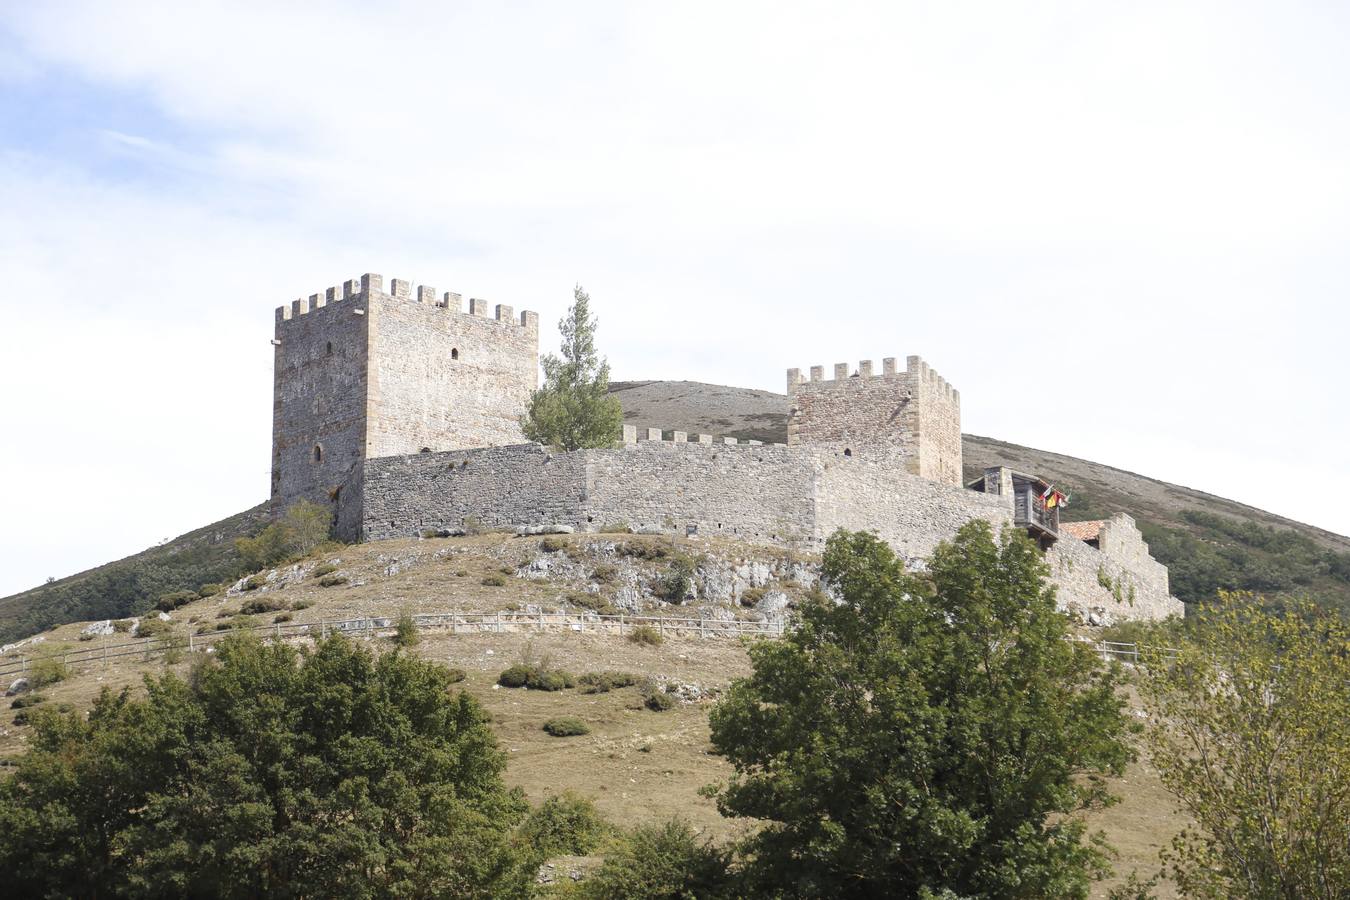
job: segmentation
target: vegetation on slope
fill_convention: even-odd
[[[234,580],[253,570],[238,557],[236,539],[256,534],[267,520],[267,504],[261,505],[116,562],[109,563],[0,600],[0,642],[12,641],[65,622],[121,618],[149,611],[161,596],[180,591],[197,591],[202,585]]]

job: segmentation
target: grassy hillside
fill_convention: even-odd
[[[1272,596],[1303,595],[1350,612],[1350,538],[1297,522],[1240,503],[1093,462],[977,436],[964,435],[963,452],[967,480],[977,477],[986,466],[1001,465],[1040,475],[1073,492],[1073,502],[1065,511],[1067,520],[1099,519],[1122,511],[1135,517],[1156,558],[1170,567],[1173,593],[1187,603],[1212,598],[1219,589],[1258,591]],[[615,382],[610,389],[623,403],[626,424],[778,442],[786,440],[786,396],[771,392],[689,382]]]
[[[203,584],[237,579],[244,572],[234,549],[234,539],[257,532],[266,522],[266,503],[183,535],[129,557],[88,570],[0,600],[0,643],[12,641],[64,622],[125,617],[147,611],[162,594],[182,590],[194,590]]]

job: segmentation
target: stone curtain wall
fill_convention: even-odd
[[[433,451],[519,444],[525,440],[518,423],[538,382],[538,321],[536,313],[525,311],[517,319],[511,307],[497,304],[490,314],[485,300],[471,299],[468,313],[462,312],[460,295],[448,293],[438,300],[432,287],[421,286],[414,293],[412,283],[393,278],[388,294],[380,290],[380,276],[372,276],[367,292],[371,330],[369,426],[366,454],[370,458],[416,453],[427,447]]]
[[[1132,518],[1120,513],[1103,525],[1098,549],[1068,535],[1062,536],[1045,556],[1058,589],[1058,607],[1074,613],[1091,624],[1109,624],[1117,620],[1160,619],[1173,615],[1184,615],[1184,604],[1170,595],[1167,568],[1152,558]]]
[[[276,515],[303,497],[320,503],[331,503],[338,488],[345,484],[363,459],[366,426],[367,316],[355,312],[363,307],[356,297],[355,282],[348,282],[346,295],[339,296],[336,289],[277,309],[274,337],[274,405],[271,497]],[[321,448],[321,459],[315,460],[315,447]]]
[[[897,464],[896,455],[883,453],[843,456],[841,451],[813,451],[823,470],[819,486],[815,528],[816,536],[823,541],[837,528],[874,531],[909,562],[927,558],[939,542],[950,539],[963,524],[978,518],[991,522],[997,534],[1003,525],[1012,523],[1011,497],[991,495],[933,482],[904,472]]]
[[[549,523],[575,525],[584,520],[583,505],[587,482],[585,452],[551,454],[536,443],[512,446],[422,454],[368,460],[365,465],[363,538],[376,540],[417,535],[424,529],[461,529],[472,519],[485,528]]]
[[[875,374],[871,360],[860,361],[856,374],[850,375],[848,363],[835,364],[833,380],[825,380],[823,366],[810,367],[808,381],[797,368],[788,370],[787,385],[789,407],[788,444],[836,446],[855,451],[882,446],[902,452],[904,470],[944,484],[961,484],[961,453],[959,393],[917,356],[910,356],[904,371],[897,370],[895,358],[883,358],[881,374]]]
[[[783,446],[670,442],[648,440],[614,450],[586,451],[588,477],[587,520],[578,524],[583,528],[625,522],[635,529],[684,532],[687,525],[694,525],[700,535],[722,535],[746,540],[788,543],[809,539],[812,529],[817,462],[807,453]]]

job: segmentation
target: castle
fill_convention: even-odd
[[[272,486],[273,509],[283,510],[302,498],[332,506],[337,536],[349,540],[415,536],[429,530],[454,533],[471,523],[486,527],[562,527],[591,532],[621,521],[638,531],[723,536],[754,542],[818,546],[837,528],[874,531],[916,566],[964,523],[976,518],[1027,529],[1045,550],[1061,606],[1094,623],[1181,614],[1182,603],[1169,595],[1167,569],[1153,559],[1132,519],[1122,514],[1104,522],[1059,524],[1058,508],[1048,508],[1041,497],[1048,485],[1034,476],[995,467],[969,486],[963,485],[959,392],[917,356],[896,360],[835,365],[829,380],[821,366],[787,370],[788,430],[786,445],[626,426],[615,448],[558,452],[525,441],[518,422],[538,379],[538,315],[472,298],[465,313],[460,295],[402,281],[369,274],[276,310]]]

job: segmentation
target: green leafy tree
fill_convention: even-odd
[[[562,336],[561,355],[548,354],[543,359],[544,385],[532,394],[522,425],[526,439],[568,450],[611,446],[619,438],[622,421],[622,409],[618,400],[609,394],[609,365],[596,351],[595,334],[598,323],[590,313],[590,298],[579,285],[574,288],[574,303],[559,325]]]
[[[280,519],[269,524],[256,535],[237,539],[235,543],[236,550],[247,571],[256,571],[276,565],[289,559],[307,554],[330,538],[333,518],[331,508],[306,500],[301,500],[291,506]]]
[[[1120,772],[1132,756],[1114,669],[1103,669],[1085,646],[1066,640],[1067,619],[1057,611],[1040,553],[1026,537],[1009,529],[996,541],[988,524],[977,520],[935,551],[925,577],[910,575],[886,544],[871,534],[838,531],[827,542],[822,574],[843,598],[839,605],[823,600],[803,607],[800,627],[783,640],[752,647],[753,675],[735,683],[712,713],[712,745],[734,764],[736,773],[717,799],[724,815],[754,817],[766,825],[742,847],[754,892],[809,897],[1086,897],[1090,881],[1107,870],[1100,835],[1086,840],[1082,812],[1111,802],[1102,775]]]
[[[1350,625],[1339,615],[1294,602],[1278,613],[1253,597],[1226,595],[1176,642],[1177,658],[1156,653],[1143,667],[1139,687],[1154,726],[1147,732],[1152,759],[1164,783],[1196,822],[1176,838],[1166,859],[1187,897],[1350,898],[1350,676]]]
[[[190,679],[146,677],[147,699],[104,690],[87,716],[45,710],[34,716],[32,744],[13,776],[0,784],[0,864],[11,896],[378,897],[520,897],[527,896],[537,859],[515,843],[511,831],[525,811],[524,801],[502,783],[503,759],[475,701],[450,689],[444,669],[398,652],[378,656],[341,638],[327,639],[310,652],[236,636],[222,641],[213,660],[195,667]]]
[[[640,826],[630,833],[615,851],[607,855],[604,864],[595,874],[580,885],[580,896],[594,900],[717,900],[741,895],[733,892],[727,853],[698,836],[687,823],[677,820],[659,824]]]

